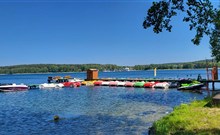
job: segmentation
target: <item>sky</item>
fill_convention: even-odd
[[[129,66],[149,64],[154,64],[178,62],[187,62],[208,59],[212,59],[208,38],[205,36],[199,46],[194,45],[191,41],[195,34],[195,31],[190,31],[187,23],[182,22],[182,14],[172,20],[173,27],[172,32],[163,32],[159,34],[155,34],[151,29],[144,29],[142,25],[148,9],[151,5],[153,0],[0,0],[0,66],[4,66],[26,64],[89,64],[93,63],[100,64],[114,64],[122,66]],[[213,5],[220,5],[219,0],[213,0]]]

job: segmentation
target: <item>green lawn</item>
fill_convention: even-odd
[[[220,108],[214,107],[207,107],[211,105],[210,104],[211,98],[199,101],[195,101],[188,105],[187,104],[183,104],[178,107],[174,108],[174,111],[168,115],[157,121],[153,124],[154,134],[159,135],[220,135]]]

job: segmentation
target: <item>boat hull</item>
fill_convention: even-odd
[[[189,86],[183,86],[178,88],[178,90],[196,90],[200,89],[205,85],[202,83],[200,84],[196,84]]]
[[[13,84],[11,85],[4,85],[0,86],[0,91],[5,92],[19,91],[23,91],[28,90],[28,86],[26,85],[21,85],[23,84],[19,85]]]

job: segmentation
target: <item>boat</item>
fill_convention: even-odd
[[[125,85],[123,86],[128,87],[133,87],[134,86],[134,82],[125,82]]]
[[[103,81],[102,84],[102,86],[109,86],[109,83],[111,82],[107,81]]]
[[[39,89],[39,84],[31,84],[27,86],[30,88],[28,89]]]
[[[171,85],[167,82],[160,82],[156,83],[153,87],[154,88],[160,88],[165,89],[169,88],[169,85]]]
[[[181,86],[176,89],[180,90],[197,90],[201,89],[204,85],[203,83],[196,81],[195,81],[191,83],[187,83],[181,84]]]
[[[83,82],[85,80],[78,78],[69,78],[68,80],[71,82]]]
[[[65,86],[61,83],[42,83],[44,84],[40,84],[39,87],[41,89],[55,88],[62,88]]]
[[[174,81],[169,83],[169,85],[170,83],[169,88],[178,88],[180,84],[178,83],[180,82],[175,81],[177,82]]]
[[[134,83],[134,87],[143,87],[145,83],[144,81],[140,82],[136,82]]]
[[[146,82],[144,85],[145,88],[150,88],[154,87],[154,85],[158,82]]]
[[[61,83],[65,86],[63,87],[80,87],[81,86],[81,82],[79,81],[70,81],[69,79],[61,78],[59,80],[58,78],[55,82],[55,83],[59,83],[57,84]]]
[[[0,91],[5,92],[20,91],[28,90],[28,86],[23,84],[20,84],[18,85],[14,83],[12,84],[0,84]]]
[[[109,84],[109,86],[117,86],[118,82],[119,81],[110,81]]]
[[[117,85],[118,87],[122,87],[125,86],[126,82],[123,82],[119,81]]]
[[[101,86],[103,82],[104,81],[96,81],[92,84],[94,84],[94,86]]]

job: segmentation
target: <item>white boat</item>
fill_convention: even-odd
[[[109,86],[109,83],[111,82],[107,81],[103,81],[102,84],[102,86]]]
[[[121,87],[125,86],[125,83],[127,82],[118,82],[117,86]]]
[[[83,82],[85,80],[78,78],[71,78],[67,80],[69,80],[69,82]]]
[[[18,85],[14,83],[12,84],[0,84],[0,91],[5,92],[17,91],[21,91],[28,90],[28,86],[23,84],[20,84]]]
[[[40,89],[51,88],[61,88],[65,86],[61,83],[42,83],[44,84],[40,84],[39,87]]]
[[[159,82],[157,83],[152,87],[157,88],[163,88],[165,89],[169,88],[170,84],[167,82]]]

